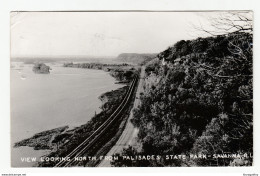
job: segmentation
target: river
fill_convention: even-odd
[[[68,125],[72,128],[83,124],[87,122],[92,118],[94,114],[100,112],[101,101],[98,98],[101,94],[121,87],[123,86],[115,83],[115,79],[109,75],[109,73],[101,70],[97,70],[73,68],[64,68],[61,64],[57,63],[48,64],[52,69],[50,74],[35,74],[32,70],[33,65],[29,64],[24,64],[20,62],[12,62],[11,65],[11,119],[11,162],[12,167],[32,167],[36,162],[22,162],[20,158],[27,157],[39,157],[49,152],[46,150],[34,150],[30,147],[25,147],[13,148],[14,143],[26,138],[30,137],[34,134],[45,130],[49,130],[60,126]]]

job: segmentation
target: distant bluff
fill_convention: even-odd
[[[157,53],[141,53],[143,54],[135,53],[123,53],[119,55],[118,56],[116,59],[117,61],[129,63],[141,65],[146,64],[144,63],[148,62],[153,59],[157,56]]]
[[[35,63],[33,67],[33,72],[39,74],[49,74],[50,72],[50,67],[46,65],[43,63]]]

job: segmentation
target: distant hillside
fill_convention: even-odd
[[[47,63],[56,62],[76,62],[93,63],[109,63],[113,62],[114,57],[104,56],[90,56],[72,55],[65,55],[63,56],[25,56],[13,57],[11,58],[11,62],[23,62],[26,64],[33,64],[39,62]]]
[[[157,54],[155,53],[146,54],[130,53],[123,53],[119,55],[116,59],[117,61],[124,62],[128,63],[137,64],[143,65],[144,63],[148,62],[156,57]]]

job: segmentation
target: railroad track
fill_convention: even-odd
[[[69,161],[65,160],[63,160],[56,164],[54,167],[67,167],[75,165],[77,161],[74,159],[77,157],[85,156],[84,155],[91,147],[95,145],[95,144],[102,136],[102,135],[108,131],[115,121],[119,119],[127,106],[130,102],[138,80],[138,76],[135,76],[132,82],[131,83],[126,95],[121,103],[117,108],[103,124],[96,130],[86,139],[77,147],[70,153],[65,157],[67,157],[71,159]]]

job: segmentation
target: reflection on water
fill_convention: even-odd
[[[73,127],[86,123],[96,112],[100,112],[101,101],[97,98],[103,93],[123,86],[119,84],[114,84],[115,80],[106,72],[99,70],[93,70],[73,68],[64,68],[57,64],[51,66],[52,69],[50,74],[35,74],[32,70],[32,65],[24,65],[20,63],[12,63],[11,74],[11,139],[12,145],[16,142],[29,137],[38,132],[66,125]],[[20,147],[18,148],[12,148],[12,166],[32,166],[33,163],[21,163],[21,157],[25,157],[28,155],[40,156],[47,151],[34,151],[29,147]]]

